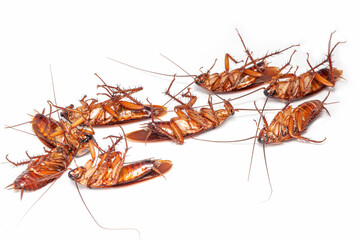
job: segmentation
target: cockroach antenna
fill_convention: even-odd
[[[52,81],[52,86],[54,101],[56,105],[58,105],[57,102],[55,87],[53,75],[51,63],[49,66],[51,79]],[[58,116],[58,119],[60,119],[60,115],[58,111],[56,111]],[[50,113],[51,115],[51,110]]]
[[[96,223],[96,225],[103,229],[108,230],[128,231],[136,231],[138,233],[139,239],[140,240],[141,240],[141,234],[139,230],[140,229],[134,228],[109,228],[105,227],[98,222],[90,210],[85,202],[85,201],[81,193],[77,183],[78,182],[74,181],[75,183],[76,188],[82,201],[86,209],[95,223]]]
[[[147,70],[137,67],[131,65],[109,57],[106,58],[108,59],[121,64],[137,70],[149,73],[163,76],[172,77],[173,75],[174,74],[169,74],[161,73],[153,71]],[[178,75],[178,77],[189,77],[189,75]],[[196,75],[191,75],[194,76]]]
[[[188,88],[193,84],[196,82],[196,77],[193,76],[195,75],[190,75],[187,71],[172,60],[164,55],[163,54],[159,54],[163,57],[172,63],[183,71],[187,74],[189,74],[186,76],[193,78],[194,81],[189,84],[181,90],[176,94],[173,96],[176,97],[181,93]],[[215,95],[216,96],[220,99],[224,101],[226,100],[220,96],[216,93],[212,91],[209,89],[207,89],[210,93]],[[169,103],[172,99],[171,99],[161,106],[164,106]],[[171,84],[173,83],[175,79],[175,75],[174,74],[174,78],[172,83]],[[211,67],[212,69],[215,64],[214,62],[214,65]]]

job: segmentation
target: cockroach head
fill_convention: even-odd
[[[268,65],[268,63],[267,62],[263,60],[263,61],[258,62],[257,65],[262,72],[265,71],[265,70]]]
[[[86,171],[87,170],[83,167],[78,167],[78,168],[71,170],[68,174],[68,175],[70,179],[75,181],[81,178]]]
[[[60,144],[64,146],[61,146],[57,147],[56,150],[57,152],[62,154],[69,155],[73,152],[74,149],[70,145]]]
[[[236,114],[235,113],[235,110],[231,103],[229,101],[225,101],[224,99],[224,106],[228,113],[232,115]]]
[[[66,119],[67,120],[69,120],[71,118],[72,112],[71,110],[74,108],[74,105],[72,104],[62,110],[60,113],[60,116]]]
[[[208,73],[204,73],[202,74],[201,74],[194,79],[196,84],[200,85],[204,84],[209,77],[209,74]]]
[[[167,110],[167,108],[163,106],[153,105],[149,106],[145,106],[145,109],[152,114],[157,117],[161,116],[165,114],[166,114]]]
[[[88,143],[89,141],[94,139],[93,135],[91,134],[85,134],[84,138],[82,139],[82,143]]]
[[[264,95],[267,96],[271,97],[275,95],[276,93],[276,91],[273,87],[273,85],[269,85],[264,91]]]
[[[89,152],[90,150],[90,142],[92,142],[96,143],[95,139],[93,135],[93,134],[88,131],[84,132],[80,132],[80,141],[78,146],[76,146],[77,148],[76,156],[81,156]]]
[[[258,137],[258,142],[261,143],[268,143],[269,139],[268,134],[267,136],[266,132],[267,134],[266,129],[262,128],[264,129],[261,129]]]

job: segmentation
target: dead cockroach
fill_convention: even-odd
[[[89,188],[102,188],[126,186],[148,180],[160,176],[162,176],[171,169],[172,165],[171,161],[167,160],[159,160],[149,159],[128,163],[124,163],[128,148],[126,137],[125,138],[126,148],[124,153],[115,150],[115,146],[122,140],[122,137],[114,136],[108,136],[116,139],[106,152],[97,146],[100,152],[97,157],[100,161],[94,165],[95,159],[94,155],[83,167],[79,167],[70,171],[69,176],[71,179]]]
[[[168,160],[160,160],[148,159],[130,163],[125,164],[121,167],[119,167],[119,163],[116,164],[115,161],[122,157],[120,151],[119,154],[121,156],[113,156],[118,153],[116,151],[112,156],[108,156],[106,161],[105,166],[91,166],[87,169],[89,162],[84,167],[80,167],[73,170],[69,172],[69,177],[73,180],[87,187],[92,188],[96,188],[117,187],[126,186],[148,180],[164,174],[171,169],[172,163]]]
[[[334,33],[331,33],[328,48],[327,58],[322,62],[316,66],[312,67],[309,61],[309,53],[307,58],[307,62],[310,67],[310,70],[298,76],[297,77],[296,73],[290,74],[289,73],[278,77],[279,78],[270,83],[264,91],[264,95],[276,98],[287,100],[299,99],[311,94],[316,93],[320,91],[326,87],[334,87],[337,80],[340,79],[343,71],[333,67],[332,64],[331,56],[334,50],[341,42],[336,43],[334,47],[331,50],[331,40]],[[329,66],[318,70],[314,70],[325,64],[327,61]]]
[[[6,187],[11,187],[16,190],[21,190],[21,199],[24,191],[34,191],[39,189],[43,187],[52,182],[61,176],[68,167],[71,162],[73,158],[74,149],[67,145],[56,147],[49,151],[46,151],[46,154],[37,156],[29,157],[29,160],[20,163],[16,163],[9,160],[7,155],[6,159],[15,166],[19,166],[21,165],[28,164],[27,169],[17,177],[15,182]]]
[[[95,99],[86,99],[86,95],[80,100],[81,106],[74,108],[74,104],[65,108],[54,105],[57,108],[62,110],[60,115],[70,122],[72,127],[75,127],[81,125],[91,125],[92,127],[113,125],[150,118],[150,107],[141,103],[131,96],[132,93],[142,90],[142,88],[137,88],[124,90],[119,87],[116,87],[108,85],[96,74],[104,84],[97,87],[103,88],[107,93],[100,93],[97,95],[104,95],[108,97],[107,100],[100,102]],[[157,105],[153,105],[153,114],[156,116],[161,116],[166,114],[166,107]],[[124,97],[131,101],[123,101]]]
[[[269,175],[265,152],[265,144],[276,143],[281,143],[287,140],[294,139],[302,140],[307,142],[320,143],[324,142],[327,139],[325,138],[319,141],[310,139],[301,135],[306,130],[308,125],[321,113],[323,109],[330,115],[328,111],[325,107],[325,103],[330,93],[322,100],[312,100],[305,102],[294,108],[291,107],[289,101],[287,104],[281,111],[277,113],[269,125],[266,120],[266,119],[263,115],[258,109],[260,116],[264,123],[264,125],[259,134],[255,137],[259,142],[263,144],[263,148],[265,164],[269,183],[271,191],[270,198],[272,193],[272,187]],[[255,144],[255,141],[254,144],[249,171],[249,177],[252,163]],[[265,108],[266,101],[264,105]]]
[[[181,104],[173,108],[178,117],[171,118],[170,121],[155,121],[152,117],[152,121],[146,125],[144,129],[132,132],[127,134],[127,138],[136,141],[148,142],[149,141],[172,140],[181,145],[184,141],[184,137],[194,135],[216,127],[222,124],[227,118],[235,113],[235,110],[229,101],[223,100],[224,104],[224,109],[214,110],[212,102],[212,98],[210,95],[208,100],[209,108],[202,108],[198,111],[193,108],[193,106],[198,98],[190,93],[190,89],[185,93],[181,95],[190,99],[188,103],[186,104],[170,94],[170,88],[175,79],[174,79],[165,93]]]
[[[293,138],[306,141],[311,142],[319,143],[325,140],[317,141],[306,138],[300,135],[307,129],[307,127],[313,119],[317,117],[320,112],[324,109],[328,112],[324,106],[324,102],[325,102],[329,95],[329,93],[323,101],[317,100],[313,100],[305,102],[301,104],[295,108],[292,108],[289,103],[279,112],[275,116],[270,124],[268,124],[264,116],[262,114],[262,118],[264,122],[264,126],[261,130],[258,137],[258,141],[261,143],[279,143],[289,139],[293,139]]]
[[[34,116],[32,123],[33,130],[35,134],[50,150],[45,150],[46,154],[31,157],[28,154],[29,160],[18,163],[10,161],[6,155],[6,159],[15,166],[18,166],[27,164],[27,169],[17,177],[13,184],[9,185],[8,187],[13,186],[13,189],[21,190],[21,198],[22,198],[24,190],[33,191],[40,189],[60,177],[72,161],[74,156],[80,156],[85,154],[90,151],[93,155],[93,147],[96,143],[93,137],[93,132],[83,129],[74,128],[70,129],[70,124],[62,121],[59,122],[42,114],[39,113]]]

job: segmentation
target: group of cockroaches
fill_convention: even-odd
[[[331,40],[334,33],[331,33],[325,58],[314,66],[310,63],[308,53],[306,61],[309,70],[299,75],[291,65],[291,60],[296,51],[295,49],[283,67],[269,66],[268,59],[300,45],[294,45],[256,59],[247,48],[239,32],[237,32],[247,56],[245,60],[239,62],[229,54],[225,54],[225,71],[218,73],[211,73],[213,66],[207,71],[197,76],[188,74],[180,76],[167,74],[173,78],[166,92],[170,99],[179,103],[174,109],[177,116],[163,122],[160,117],[167,113],[167,108],[163,105],[155,105],[148,101],[144,104],[133,97],[134,93],[141,91],[142,87],[124,89],[117,86],[110,86],[96,74],[102,83],[97,87],[103,91],[97,94],[105,96],[107,100],[103,101],[93,98],[82,97],[78,106],[71,105],[64,108],[48,100],[50,114],[37,113],[31,121],[33,132],[47,148],[44,154],[35,156],[28,155],[28,160],[21,162],[11,161],[7,155],[6,159],[15,166],[27,165],[27,169],[18,176],[8,188],[21,191],[21,198],[24,191],[35,191],[58,179],[68,168],[74,158],[90,152],[92,158],[83,165],[69,171],[69,177],[76,182],[90,188],[105,188],[126,186],[164,175],[172,168],[172,161],[166,160],[149,159],[128,163],[124,160],[129,149],[128,140],[144,142],[171,141],[181,145],[186,138],[216,128],[237,111],[230,102],[232,99],[227,100],[221,97],[221,93],[238,92],[260,87],[256,90],[240,97],[245,96],[259,90],[264,90],[266,100],[262,109],[255,107],[260,116],[257,126],[256,136],[248,139],[256,139],[263,145],[271,143],[279,143],[291,139],[297,139],[309,142],[319,143],[325,140],[317,141],[301,136],[307,127],[323,110],[327,110],[324,106],[329,94],[322,100],[312,100],[304,102],[296,107],[291,106],[292,101],[301,99],[329,87],[334,87],[337,80],[342,79],[342,71],[333,66],[332,57],[335,47],[344,42],[338,42],[332,47]],[[123,128],[121,136],[111,135],[107,137],[112,142],[106,149],[102,149],[97,143],[94,136],[96,127],[113,126],[147,119],[151,120],[142,129],[125,134]],[[169,92],[177,77],[191,77],[194,83],[209,91],[208,106],[198,109],[194,106],[197,100],[188,86],[175,95]],[[287,103],[275,116],[269,124],[264,115],[266,102],[270,98],[279,99]],[[215,110],[212,100],[213,94],[222,100],[223,108]],[[115,148],[122,139],[125,143],[124,153]],[[230,70],[230,62],[243,66]],[[56,120],[51,116],[56,112],[60,113],[61,119]],[[269,175],[267,172],[270,186],[272,191]],[[262,119],[263,127],[259,127]],[[189,99],[186,103],[182,99]],[[261,86],[267,84],[266,88]]]

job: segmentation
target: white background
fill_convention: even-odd
[[[344,80],[340,80],[332,91],[328,101],[338,103],[327,106],[331,117],[324,112],[310,126],[304,135],[316,140],[327,139],[323,144],[313,144],[291,141],[275,146],[267,146],[266,151],[274,192],[271,199],[264,203],[269,193],[261,146],[257,143],[251,179],[246,182],[253,141],[230,144],[201,142],[189,138],[183,146],[172,143],[158,143],[150,144],[132,143],[127,160],[133,161],[151,157],[173,160],[174,167],[166,176],[167,180],[160,178],[130,187],[104,190],[80,189],[88,206],[99,223],[108,228],[130,227],[139,229],[143,240],[164,239],[359,239],[360,207],[360,171],[358,139],[359,133],[358,127],[359,53],[358,8],[350,1],[240,1],[135,1],[128,3],[116,1],[20,1],[0,4],[0,22],[1,116],[0,120],[1,162],[6,162],[5,155],[14,160],[26,159],[25,150],[34,155],[43,153],[43,145],[33,136],[5,128],[5,126],[32,120],[29,115],[48,107],[47,100],[53,100],[49,63],[52,67],[58,104],[64,106],[74,103],[84,95],[95,97],[98,80],[93,73],[97,73],[110,84],[120,84],[125,87],[142,86],[146,89],[135,96],[144,103],[147,98],[155,104],[163,104],[167,99],[163,93],[171,78],[161,77],[136,71],[105,58],[110,57],[147,69],[172,74],[184,74],[181,70],[158,54],[163,53],[191,73],[199,74],[199,67],[210,68],[216,58],[218,62],[213,71],[224,71],[223,59],[225,53],[229,53],[240,61],[246,58],[235,28],[239,29],[248,47],[257,56],[298,43],[302,44],[293,60],[293,66],[300,66],[299,73],[306,70],[306,53],[310,52],[310,60],[314,65],[325,57],[330,33],[337,29],[332,42],[348,41],[334,51],[334,66],[343,70]],[[85,238],[138,239],[136,231],[103,230],[96,225],[86,210],[72,181],[64,174],[22,219],[26,212],[46,189],[26,194],[20,202],[20,193],[2,189],[12,182],[26,167],[15,168],[6,163],[0,165],[0,239],[18,239],[31,238],[44,239]],[[258,118],[256,112],[239,112],[219,128],[198,136],[205,139],[220,140],[242,139],[254,135],[256,128],[253,120]],[[252,107],[255,99],[260,107],[265,96],[261,92],[233,103],[235,107]],[[108,143],[100,139],[106,135],[120,133],[120,128],[104,128],[96,130],[96,137],[105,149]],[[280,66],[286,62],[291,52],[270,59],[274,65]],[[199,104],[207,102],[207,93],[194,85],[193,89],[199,98]],[[173,92],[187,85],[190,79],[178,79]],[[126,133],[138,129],[141,123],[124,125]],[[281,108],[283,103],[272,101],[267,106]],[[81,166],[88,160],[87,156],[76,160]],[[323,92],[310,98],[323,99],[327,92]],[[275,113],[270,112],[265,114],[270,122]],[[31,127],[26,125],[20,129],[31,132]],[[172,117],[175,113],[169,113],[164,119]]]

